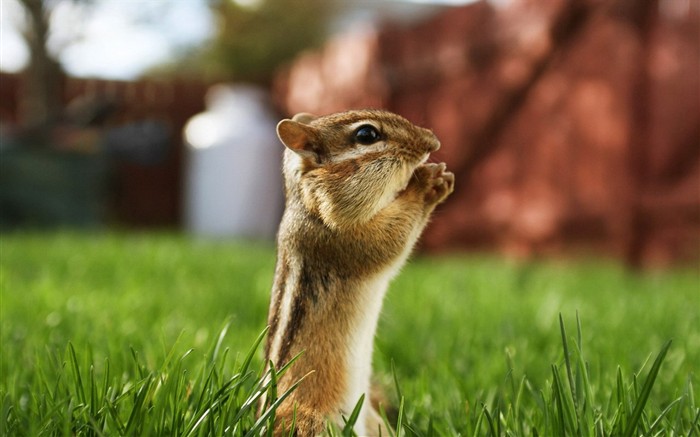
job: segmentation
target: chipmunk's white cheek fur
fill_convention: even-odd
[[[404,171],[400,177],[403,181],[403,185],[401,185],[400,189],[394,193],[394,197],[398,196],[402,191],[406,189],[416,169],[420,166],[428,161],[430,154],[426,153],[420,161],[414,166],[410,166],[408,165],[403,168]]]
[[[383,209],[393,202],[399,194],[406,189],[411,179],[414,169],[414,167],[405,163],[401,163],[389,169],[382,174],[377,174],[378,180],[376,181],[383,193],[379,198],[375,208],[375,213]]]
[[[365,157],[366,155],[376,153],[381,153],[387,151],[389,147],[388,143],[381,141],[379,141],[371,145],[362,146],[350,148],[339,153],[333,157],[333,161],[338,163],[343,161]]]
[[[401,192],[405,190],[410,182],[414,169],[410,167],[403,167],[396,179],[398,183],[391,187],[391,196],[392,200],[396,198]]]
[[[283,166],[283,172],[286,174],[293,175],[297,178],[299,178],[301,174],[301,170],[303,166],[303,159],[297,154],[290,151],[286,150],[284,155]]]

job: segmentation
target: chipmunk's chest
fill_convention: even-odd
[[[359,285],[358,295],[362,304],[362,310],[357,312],[349,324],[348,337],[348,344],[346,361],[348,365],[346,369],[346,388],[342,402],[344,414],[350,414],[361,396],[365,394],[365,405],[369,404],[370,381],[372,364],[373,347],[375,334],[379,320],[383,301],[389,283],[397,271],[392,269],[368,279]],[[361,409],[361,414],[357,423],[364,424],[367,407]]]

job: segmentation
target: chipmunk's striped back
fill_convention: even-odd
[[[348,416],[362,394],[369,398],[373,339],[384,295],[390,281],[406,260],[435,206],[452,192],[453,177],[442,164],[424,164],[430,152],[437,150],[439,143],[433,133],[387,111],[349,111],[320,118],[302,114],[278,124],[278,135],[287,148],[284,163],[286,206],[278,236],[278,254],[268,320],[270,328],[265,350],[266,359],[278,369],[299,353],[304,353],[279,380],[279,391],[284,391],[304,375],[310,374],[277,411],[277,434],[296,417],[297,435],[316,435],[324,430],[326,419],[342,425],[342,415]],[[388,434],[375,410],[366,401],[354,430],[360,435]]]

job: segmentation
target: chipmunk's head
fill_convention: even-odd
[[[439,149],[440,143],[432,131],[414,125],[403,117],[382,110],[356,110],[319,117],[303,113],[282,121],[277,126],[278,136],[287,148],[284,169],[288,192],[298,186],[307,209],[318,213],[331,227],[360,222],[370,218],[395,198],[396,194],[406,187],[415,169],[427,160],[430,153]]]

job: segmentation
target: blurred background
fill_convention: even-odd
[[[456,192],[437,212],[421,243],[421,251],[494,251],[518,257],[591,254],[617,257],[636,267],[700,261],[700,2],[696,0],[497,0],[491,1],[297,0],[0,0],[0,226],[3,232],[40,228],[172,229],[203,236],[273,239],[283,206],[282,183],[279,173],[282,147],[274,135],[275,122],[297,112],[327,113],[361,107],[384,107],[436,132],[443,144],[432,160],[445,161],[457,177]]]

